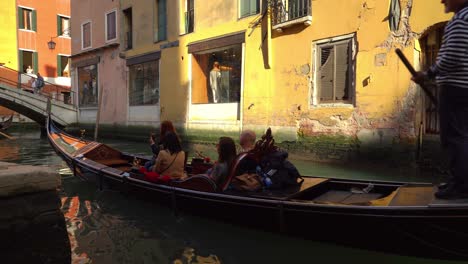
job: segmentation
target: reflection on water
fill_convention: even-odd
[[[156,204],[150,200],[133,197],[129,194],[112,191],[99,191],[92,185],[72,176],[66,165],[53,151],[45,139],[40,139],[40,132],[33,132],[12,133],[18,139],[14,141],[0,140],[1,160],[26,164],[51,166],[62,174],[62,210],[65,216],[72,248],[73,260],[74,264],[95,263],[101,264],[112,263],[172,263],[177,264],[262,263],[349,263],[358,262],[383,264],[388,263],[448,263],[444,261],[430,260],[390,255],[313,242],[245,228],[190,215],[175,217],[169,208]],[[306,171],[317,175],[329,174],[344,177],[376,177],[374,172],[358,169],[352,170],[321,164],[314,164],[303,161],[297,161],[298,166],[302,172]],[[150,150],[145,142],[138,144],[126,142],[109,141],[115,148],[130,152],[148,155]],[[211,146],[197,146],[195,147],[209,154]],[[305,228],[317,228],[313,222]],[[390,178],[396,174],[388,173]]]

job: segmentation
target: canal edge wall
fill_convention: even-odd
[[[71,250],[64,216],[61,210],[61,202],[57,190],[61,183],[60,175],[47,167],[23,165],[4,162],[0,162],[0,251],[2,255],[2,262],[7,263],[52,263],[62,264],[71,263]]]

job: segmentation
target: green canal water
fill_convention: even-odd
[[[17,140],[0,139],[0,161],[51,167],[62,173],[62,209],[65,216],[72,246],[73,263],[202,263],[206,264],[223,263],[358,263],[449,263],[444,261],[398,256],[314,242],[245,228],[185,214],[175,217],[169,209],[149,200],[142,200],[111,190],[99,191],[92,185],[73,177],[64,163],[51,148],[46,139],[40,137],[40,131],[30,130],[9,133]],[[422,177],[410,170],[399,170],[392,168],[360,168],[352,166],[343,167],[314,163],[301,159],[293,159],[303,175],[333,176],[343,178],[420,181],[432,180],[426,176]],[[123,151],[148,155],[149,149],[146,142],[123,142],[102,140],[112,146]],[[197,149],[214,156],[210,146],[196,146]]]

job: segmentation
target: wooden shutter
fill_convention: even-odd
[[[320,87],[319,91],[320,95],[319,94],[320,101],[332,101],[333,99],[334,75],[334,71],[335,51],[333,46],[329,46],[327,47],[322,47],[320,50],[320,62],[319,79],[319,87]]]
[[[57,55],[57,76],[60,77],[63,75],[62,72],[62,57],[61,55]]]
[[[257,14],[259,10],[259,0],[250,0],[250,6],[249,15]]]
[[[159,0],[157,8],[158,8],[158,41],[165,40],[167,37],[167,27],[166,22],[167,24],[166,9],[166,0]]]
[[[32,29],[33,31],[37,31],[37,14],[36,10],[32,10],[32,22],[31,20],[32,25]]]
[[[340,43],[335,46],[336,57],[335,62],[336,60],[335,71],[335,93],[334,100],[341,101],[349,99],[349,88],[350,84],[349,77],[349,70],[350,46],[351,40],[344,43]]]
[[[38,54],[37,52],[33,52],[33,65],[34,73],[37,74],[38,72],[39,65],[38,62]]]
[[[24,29],[25,27],[24,23],[24,19],[23,8],[19,7],[18,8],[18,28],[20,29]]]
[[[248,0],[241,0],[240,7],[240,17],[244,17],[248,15],[250,12],[250,2],[252,1]]]
[[[57,36],[61,36],[63,34],[62,29],[61,17],[59,16],[57,16]]]

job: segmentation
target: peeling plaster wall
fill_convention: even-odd
[[[250,98],[246,96],[246,100],[256,105],[261,103],[270,105],[269,114],[266,119],[260,120],[256,118],[264,109],[254,109],[245,110],[244,121],[246,125],[265,123],[274,126],[295,127],[297,141],[306,144],[313,138],[325,135],[338,138],[342,136],[356,140],[353,148],[362,153],[369,149],[399,149],[402,145],[414,149],[419,132],[419,125],[421,121],[421,90],[411,82],[409,74],[394,52],[394,48],[401,48],[410,60],[418,63],[420,54],[415,49],[416,42],[423,30],[450,17],[443,13],[443,6],[436,1],[418,0],[401,0],[401,22],[397,31],[391,32],[388,20],[390,0],[370,0],[360,1],[338,0],[317,0],[312,2],[312,25],[307,27],[301,24],[272,33],[272,85],[266,88],[265,94],[273,94],[273,97],[259,96]],[[310,97],[313,92],[313,73],[315,69],[312,42],[319,40],[349,34],[356,33],[357,46],[355,90],[356,96],[355,104],[344,105],[340,104],[325,107],[312,105]],[[333,17],[329,14],[333,8]]]

